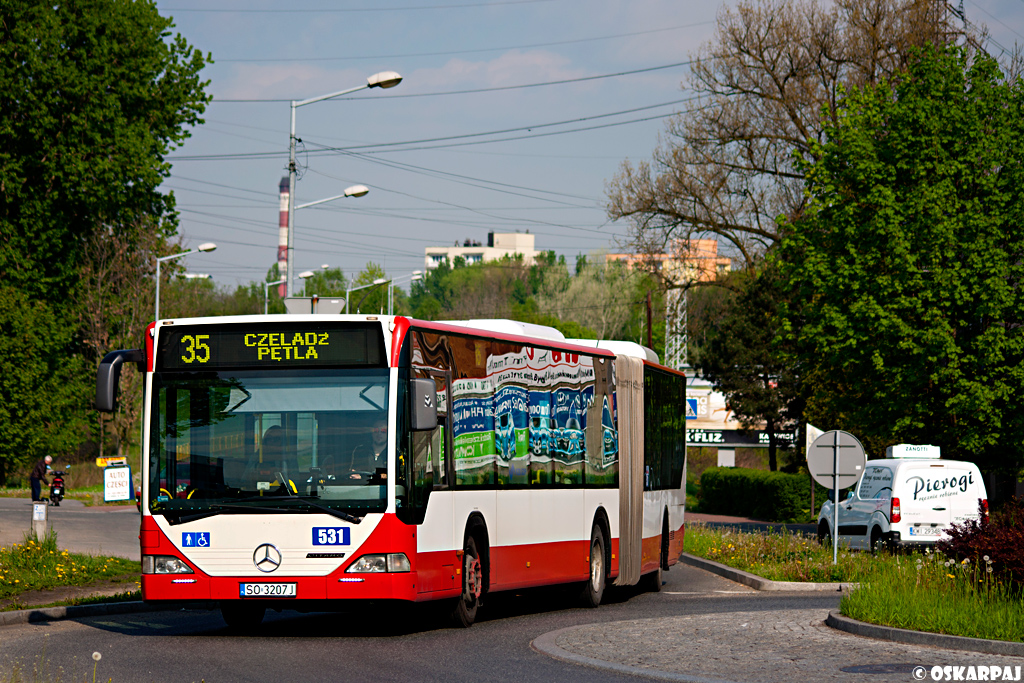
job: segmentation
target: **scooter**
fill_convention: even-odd
[[[49,499],[52,506],[59,506],[65,495],[65,487],[64,478],[67,474],[67,471],[52,471],[51,476]],[[70,464],[65,470],[70,470]]]

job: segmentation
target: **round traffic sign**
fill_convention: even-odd
[[[863,446],[856,437],[847,432],[835,430],[824,433],[815,439],[807,450],[807,465],[813,479],[830,490],[835,485],[839,490],[854,485],[862,475],[866,461],[866,456]],[[835,472],[839,472],[837,479],[833,478]],[[838,462],[838,469],[834,468]]]

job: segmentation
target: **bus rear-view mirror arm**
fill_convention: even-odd
[[[97,372],[96,397],[95,404],[96,409],[103,412],[115,412],[117,408],[117,399],[121,369],[125,361],[141,365],[144,361],[144,355],[142,349],[115,350],[109,353],[102,359]]]
[[[411,413],[411,431],[433,431],[437,426],[437,394],[435,382],[430,378],[415,378],[410,381]]]

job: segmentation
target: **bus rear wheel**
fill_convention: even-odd
[[[663,581],[663,569],[666,565],[666,560],[668,553],[668,524],[666,515],[663,521],[663,526],[662,533],[659,538],[659,552],[658,565],[656,570],[642,576],[641,581],[642,588],[649,592],[661,592]]]
[[[595,524],[592,531],[592,537],[590,546],[589,567],[589,576],[580,596],[582,604],[587,607],[595,608],[599,606],[602,600],[606,584],[606,557],[605,553],[606,543],[603,530],[600,525]]]
[[[474,536],[467,536],[464,548],[462,567],[462,594],[457,600],[451,615],[451,619],[455,627],[468,628],[475,622],[479,608],[483,590],[483,572],[479,554]]]
[[[236,630],[248,630],[259,626],[264,619],[266,608],[256,604],[237,601],[226,601],[221,603],[222,617],[229,627]]]

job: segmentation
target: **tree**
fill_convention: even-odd
[[[826,6],[815,0],[744,0],[734,9],[723,8],[718,16],[716,36],[693,57],[689,86],[695,94],[684,111],[669,121],[666,138],[654,153],[653,162],[625,163],[607,189],[609,217],[631,220],[631,244],[639,254],[672,253],[692,238],[714,235],[725,241],[746,267],[753,267],[765,250],[779,240],[776,217],[798,218],[805,206],[803,167],[795,160],[814,161],[814,142],[822,141],[823,122],[834,122],[841,88],[875,83],[905,67],[910,48],[931,43],[941,44],[959,37],[949,24],[946,4],[937,0],[841,0]],[[667,274],[669,287],[688,285]]]
[[[698,366],[703,376],[725,395],[730,408],[746,429],[756,428],[763,424],[768,434],[769,470],[778,470],[777,452],[780,445],[775,433],[796,425],[802,406],[798,376],[791,358],[779,344],[782,333],[779,310],[785,294],[777,272],[769,266],[753,276],[748,277],[740,293],[726,305],[722,316],[709,331],[705,348],[699,359]]]
[[[1005,79],[997,63],[983,53],[972,58],[963,48],[927,48],[915,54],[906,73],[851,92],[825,130],[824,142],[814,144],[814,162],[806,165],[810,202],[806,215],[785,225],[778,261],[800,304],[784,309],[783,315],[805,371],[804,383],[813,389],[808,406],[809,419],[853,431],[876,450],[900,441],[941,445],[944,456],[974,461],[989,471],[1015,472],[1024,461],[1024,286],[1024,81]]]
[[[3,428],[19,436],[0,441],[0,463],[15,465],[51,453],[67,452],[87,437],[81,428],[91,411],[96,341],[105,335],[90,326],[101,319],[75,307],[91,300],[81,289],[100,265],[87,263],[93,238],[111,233],[124,237],[128,248],[147,256],[148,235],[166,238],[175,232],[174,198],[158,191],[170,168],[164,155],[188,136],[187,126],[203,123],[199,117],[209,100],[198,74],[208,59],[170,31],[171,21],[160,16],[153,2],[120,0],[84,0],[58,4],[12,0],[0,10],[0,277],[4,290],[0,312],[0,329],[11,331],[14,339],[33,331],[37,336],[24,350],[25,362],[16,354],[4,354],[0,404],[8,406]],[[135,296],[135,292],[106,291],[104,298]],[[40,400],[50,408],[36,412]]]
[[[340,268],[330,268],[325,270],[318,270],[313,272],[313,276],[305,280],[303,288],[304,296],[335,297],[345,297],[348,281]]]
[[[56,301],[75,289],[83,248],[91,235],[107,226],[124,231],[140,225],[141,218],[156,218],[145,225],[168,237],[175,230],[174,197],[158,190],[170,167],[163,155],[189,136],[187,127],[201,123],[200,115],[209,99],[198,74],[208,60],[178,35],[170,36],[171,20],[160,16],[154,3],[122,0],[85,0],[67,3],[45,3],[11,0],[0,15],[0,157],[0,279],[33,297]]]
[[[577,259],[576,275],[571,278],[566,267],[552,267],[546,271],[541,291],[537,295],[537,304],[540,309],[563,321],[573,321],[594,331],[598,339],[621,339],[634,313],[634,306],[639,297],[636,290],[641,275],[620,263],[588,263],[584,256]]]
[[[350,281],[350,287],[364,287],[351,293],[352,300],[349,306],[349,312],[354,313],[361,311],[371,314],[376,314],[382,311],[387,313],[387,296],[388,284],[373,285],[375,281],[388,278],[382,267],[369,261],[364,269]]]

